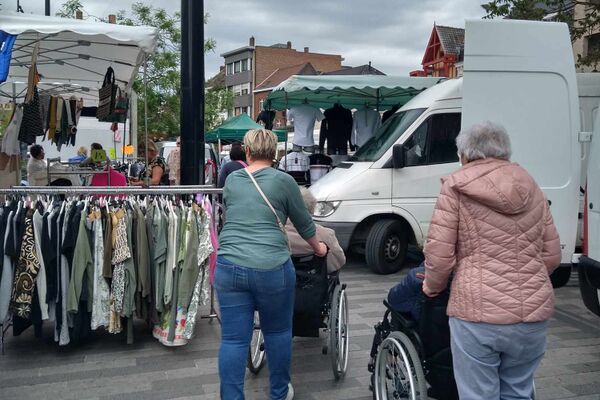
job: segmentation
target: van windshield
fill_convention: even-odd
[[[349,158],[349,161],[376,161],[382,156],[413,123],[425,110],[425,108],[408,110],[397,113],[387,121],[376,131],[374,136],[365,143],[353,156]]]

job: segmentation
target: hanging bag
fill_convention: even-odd
[[[285,238],[290,253],[291,255],[291,245],[289,241],[289,238],[285,229],[285,227],[282,222],[271,203],[270,202],[267,197],[262,190],[251,173],[250,173],[247,168],[244,169],[248,175],[255,186],[257,190],[268,206],[276,217],[277,224]]]
[[[36,137],[39,136],[44,136],[44,132],[38,90],[37,85],[40,79],[37,69],[37,57],[39,49],[37,44],[32,53],[32,61],[28,77],[28,87],[27,92],[23,106],[23,115],[18,137],[19,141],[23,142],[29,145],[35,143]]]
[[[128,99],[126,95],[122,93],[120,88],[117,87],[117,93],[118,93],[116,97],[114,109],[112,113],[108,119],[112,122],[119,123],[124,123],[126,122],[128,107]]]
[[[115,106],[117,90],[117,86],[115,82],[115,78],[114,71],[112,67],[108,67],[103,83],[102,89],[99,89],[99,102],[97,112],[97,119],[101,121],[108,122],[112,122],[107,118],[113,113]]]

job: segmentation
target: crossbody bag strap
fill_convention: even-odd
[[[280,229],[284,235],[288,244],[288,247],[291,249],[289,241],[285,227],[271,203],[258,184],[250,171],[246,167],[245,169],[244,169],[250,178],[260,195],[276,217],[277,223]]]

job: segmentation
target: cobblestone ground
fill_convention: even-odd
[[[89,343],[75,347],[60,349],[52,343],[49,329],[45,329],[43,340],[34,339],[32,331],[14,339],[9,333],[6,344],[6,354],[0,357],[0,399],[180,399],[218,399],[217,357],[219,342],[219,325],[205,320],[199,322],[197,338],[183,348],[167,348],[156,342],[147,331],[145,325],[136,325],[136,343],[127,346],[123,337],[100,333]],[[292,377],[298,400],[371,399],[368,383],[370,378],[366,368],[372,337],[372,326],[381,318],[384,308],[381,301],[388,289],[401,278],[403,272],[390,276],[377,276],[372,273],[358,259],[346,266],[341,277],[348,286],[351,326],[350,363],[347,376],[339,382],[334,381],[328,356],[322,355],[322,341],[318,339],[294,339]],[[567,286],[556,291],[557,311],[550,325],[549,349],[536,378],[539,399],[600,399],[600,320],[586,310],[580,299],[576,274]],[[247,374],[247,399],[267,399],[268,372],[265,368],[257,377]]]

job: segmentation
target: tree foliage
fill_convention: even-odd
[[[487,15],[483,18],[494,18],[498,17],[527,20],[540,20],[564,22],[569,25],[572,40],[576,41],[592,34],[600,33],[600,1],[596,0],[494,0],[482,5]],[[592,67],[597,70],[600,63],[600,48],[595,48],[588,46],[587,54],[577,54],[577,65]],[[574,10],[583,11],[576,14]]]
[[[68,0],[63,3],[61,7],[55,15],[64,18],[68,18],[75,19],[77,10],[83,10],[83,6],[80,0]]]

